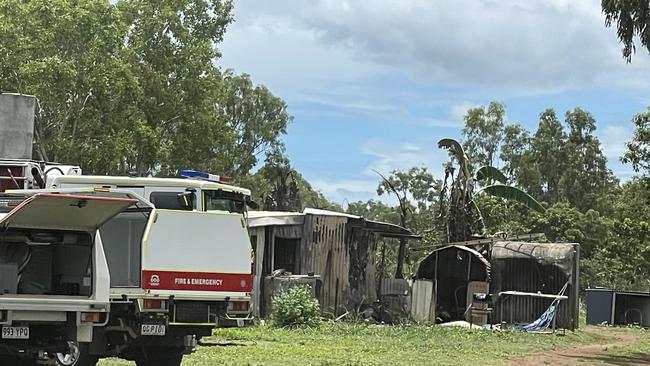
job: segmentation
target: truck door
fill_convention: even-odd
[[[251,251],[250,240],[242,215],[222,212],[208,212],[165,210],[157,210],[155,212],[156,217],[149,221],[148,234],[144,241],[143,250],[143,288],[151,290],[186,291],[250,292],[252,288],[252,280],[250,256]]]
[[[93,197],[84,195],[39,193],[25,199],[12,210],[0,219],[0,225],[9,228],[31,228],[61,230],[77,230],[92,233],[102,224],[120,212],[138,201],[134,199],[123,198]]]

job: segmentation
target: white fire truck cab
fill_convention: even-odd
[[[154,178],[62,175],[47,180],[49,190],[54,191],[87,187],[95,192],[110,192],[114,190],[129,190],[151,202],[151,208],[132,208],[126,210],[104,224],[100,229],[110,272],[111,311],[108,326],[95,330],[89,353],[99,357],[115,356],[136,361],[138,366],[179,365],[184,354],[191,353],[201,337],[210,335],[215,327],[246,326],[252,324],[250,305],[253,284],[252,265],[252,251],[246,223],[247,205],[251,204],[249,190],[221,183],[219,177],[191,171],[183,171],[184,178]]]
[[[0,365],[33,365],[37,362],[58,362],[62,365],[68,365],[71,356],[70,347],[87,349],[93,338],[93,330],[107,324],[109,309],[109,272],[98,228],[121,211],[137,202],[127,194],[115,194],[111,197],[92,197],[71,192],[64,194],[43,193],[36,190],[28,190],[21,193],[0,193]]]

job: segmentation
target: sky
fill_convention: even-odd
[[[568,110],[579,107],[591,112],[597,121],[597,133],[613,173],[625,181],[633,174],[631,167],[620,163],[619,158],[633,132],[632,117],[650,107],[650,55],[640,47],[629,65],[622,57],[615,29],[605,27],[599,0],[548,0],[540,1],[488,0],[275,0],[235,0],[234,19],[219,47],[223,55],[217,65],[250,75],[255,83],[265,85],[277,96],[285,100],[294,119],[283,139],[292,165],[331,201],[344,205],[359,200],[377,199],[378,171],[387,176],[393,170],[425,166],[438,178],[448,154],[437,148],[437,141],[444,137],[460,138],[464,115],[467,109],[497,101],[506,104],[506,123],[520,123],[530,131],[535,131],[539,115],[545,108],[554,108],[560,117]]]

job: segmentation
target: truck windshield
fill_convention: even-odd
[[[191,200],[184,202],[182,198],[182,194],[175,192],[152,192],[150,195],[150,200],[156,208],[161,209],[182,210],[186,210],[191,211],[194,206],[193,200]]]
[[[204,209],[207,211],[227,211],[233,213],[244,213],[246,209],[245,198],[243,194],[235,192],[229,192],[221,190],[204,190]]]

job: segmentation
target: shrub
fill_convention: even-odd
[[[317,326],[320,321],[320,307],[318,301],[312,297],[310,288],[307,284],[306,286],[295,286],[278,295],[273,298],[272,309],[272,318],[275,326],[282,327],[313,326]]]

